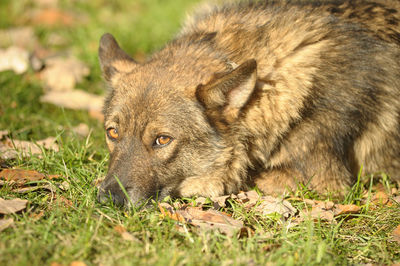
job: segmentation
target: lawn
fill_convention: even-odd
[[[220,210],[234,218],[243,222],[246,233],[224,234],[217,230],[202,230],[163,215],[155,202],[152,207],[144,209],[123,209],[111,204],[100,204],[96,199],[97,192],[96,183],[106,174],[108,157],[102,123],[86,110],[77,110],[41,102],[41,97],[47,91],[41,70],[30,67],[21,75],[9,70],[0,72],[0,131],[7,130],[9,139],[35,141],[51,137],[56,138],[60,150],[45,150],[40,154],[25,156],[20,155],[13,159],[0,160],[1,169],[15,168],[33,170],[49,175],[60,175],[54,179],[41,179],[23,185],[42,188],[21,193],[15,183],[0,183],[0,198],[7,200],[17,198],[28,200],[27,207],[21,211],[9,214],[0,214],[0,219],[13,219],[12,225],[0,231],[0,265],[213,265],[307,265],[368,264],[391,265],[400,262],[400,236],[393,233],[400,221],[399,192],[394,183],[385,178],[362,177],[345,199],[339,200],[319,196],[303,187],[286,198],[299,212],[308,208],[307,200],[351,204],[361,207],[354,215],[337,215],[331,220],[305,217],[302,221],[296,217],[286,218],[279,214],[263,214],[232,199]],[[107,90],[101,75],[97,57],[98,40],[103,33],[111,32],[127,52],[140,60],[159,48],[177,32],[186,12],[195,8],[197,0],[96,0],[92,1],[42,0],[1,0],[0,8],[0,49],[5,49],[13,44],[4,40],[4,32],[17,27],[27,27],[33,30],[37,43],[34,47],[29,40],[25,50],[31,53],[35,52],[39,59],[66,54],[71,55],[87,66],[90,72],[75,84],[75,88],[96,95],[105,95]],[[89,132],[82,134],[73,129],[82,124],[88,126]],[[166,200],[171,204],[177,201],[190,205],[195,199]],[[379,191],[389,197],[379,202],[374,199]],[[211,202],[203,208],[212,208]]]

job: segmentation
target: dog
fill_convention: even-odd
[[[100,38],[99,57],[103,75],[111,90],[104,104],[106,139],[110,154],[108,173],[100,188],[99,200],[103,201],[110,197],[118,204],[138,204],[150,198],[205,196],[215,196],[238,192],[255,185],[262,191],[269,194],[279,194],[296,189],[300,183],[320,193],[329,192],[343,194],[356,180],[358,174],[374,174],[385,173],[399,182],[400,171],[400,1],[357,1],[265,1],[230,3],[202,8],[190,17],[175,38],[143,63],[138,63],[122,50],[112,35],[107,33]]]

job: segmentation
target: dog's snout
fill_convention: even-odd
[[[114,186],[107,186],[104,188],[100,187],[98,193],[97,198],[99,202],[104,203],[108,202],[108,201],[112,200],[115,205],[119,205],[120,206],[124,205],[125,201],[125,196],[121,188]]]

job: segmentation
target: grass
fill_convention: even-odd
[[[244,222],[253,231],[249,236],[240,238],[225,236],[217,232],[199,232],[190,230],[186,233],[179,232],[173,220],[160,218],[160,213],[155,206],[148,209],[121,209],[110,204],[97,203],[94,181],[106,173],[108,157],[101,123],[90,118],[86,112],[69,110],[38,102],[43,86],[32,70],[22,75],[16,75],[11,72],[0,72],[0,129],[8,129],[14,139],[37,140],[51,136],[58,136],[61,148],[59,152],[46,152],[42,158],[35,156],[7,162],[12,166],[65,176],[64,180],[42,181],[59,184],[66,179],[70,185],[67,190],[58,189],[52,194],[42,189],[24,194],[16,194],[9,185],[0,187],[0,197],[6,199],[18,197],[29,200],[27,210],[21,213],[4,216],[14,218],[15,225],[0,232],[0,265],[48,265],[54,262],[67,265],[74,261],[82,261],[89,265],[259,265],[267,264],[288,265],[383,264],[389,265],[400,261],[400,245],[391,239],[391,232],[400,222],[400,209],[397,205],[374,208],[365,204],[361,213],[350,219],[344,216],[337,218],[336,223],[307,220],[295,226],[291,226],[291,221],[282,221],[279,216],[262,216],[254,212],[245,210],[240,204],[233,203],[224,210]],[[97,59],[97,43],[102,33],[111,31],[129,53],[139,57],[161,47],[177,30],[186,10],[192,8],[197,1],[169,0],[65,1],[59,3],[61,9],[76,14],[80,18],[72,26],[62,25],[33,25],[42,45],[58,51],[68,50],[86,63],[91,68],[91,74],[85,81],[79,84],[79,88],[96,93],[104,93],[105,87],[100,75]],[[25,18],[28,11],[35,8],[35,1],[23,0],[19,1],[5,0],[0,2],[0,28],[31,25]],[[343,203],[360,204],[360,191],[370,188],[368,178],[366,182],[359,181]],[[86,138],[74,134],[70,129],[80,123],[87,123],[92,129],[91,135]],[[136,240],[125,241],[115,229],[115,225],[123,225]],[[56,47],[48,47],[50,36],[55,33],[60,35],[66,42]],[[294,196],[317,199],[317,194],[300,187]],[[304,208],[304,202],[295,202],[297,208]],[[390,182],[384,179],[384,186],[390,186]]]

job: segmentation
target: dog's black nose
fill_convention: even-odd
[[[122,190],[118,187],[118,188],[111,187],[107,187],[103,189],[104,188],[100,187],[98,193],[97,198],[100,203],[105,203],[111,200],[112,200],[115,205],[119,205],[120,206],[124,205],[125,201],[125,197]]]

